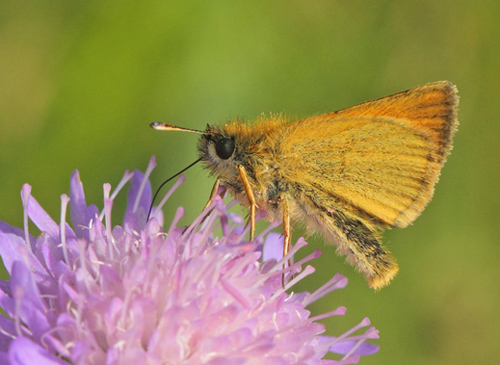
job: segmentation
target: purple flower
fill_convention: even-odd
[[[283,264],[307,243],[300,238],[286,258],[272,252],[282,249],[281,235],[270,233],[272,226],[249,243],[245,238],[248,234],[241,217],[228,213],[221,198],[215,199],[213,205],[186,227],[177,227],[184,210],[180,207],[171,225],[163,230],[161,213],[153,212],[153,218],[146,222],[151,195],[148,177],[155,165],[153,158],[145,174],[127,172],[112,195],[110,184],[104,184],[104,208],[101,213],[95,205],[87,206],[82,185],[77,172],[72,175],[70,196],[62,195],[60,224],[52,220],[31,195],[31,186],[25,185],[21,192],[24,209],[24,230],[0,222],[0,253],[11,279],[0,283],[0,304],[7,316],[0,316],[0,363],[23,364],[241,364],[245,363],[272,364],[311,363],[356,364],[361,355],[374,354],[379,347],[364,341],[379,337],[367,318],[339,337],[321,336],[325,329],[317,320],[346,313],[344,306],[313,318],[305,307],[326,294],[347,284],[347,280],[339,274],[312,293],[288,293],[295,283],[314,271],[312,266],[301,267],[319,255],[319,250],[283,270]],[[130,180],[130,190],[123,225],[111,227],[112,205],[118,191]],[[32,236],[27,229],[29,219],[43,232],[39,237]],[[321,360],[329,351],[339,353],[338,360]],[[66,211],[69,202],[72,227],[66,222]],[[167,196],[181,183],[181,178]],[[218,238],[214,233],[217,228],[221,233]]]

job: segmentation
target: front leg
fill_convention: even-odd
[[[290,210],[290,205],[289,201],[287,197],[283,192],[280,195],[273,199],[267,201],[270,203],[278,210],[281,209],[282,217],[283,235],[284,239],[283,252],[283,258],[287,255],[290,249],[291,243],[291,238],[292,232]],[[282,285],[285,286],[285,270],[288,264],[289,268],[292,264],[292,260],[290,259],[283,263]]]
[[[283,192],[276,196],[266,201],[271,205],[273,213],[274,211],[273,217],[275,217],[281,213],[284,242],[283,251],[283,256],[287,255],[289,251],[291,243],[291,236],[292,232],[290,211],[291,209],[289,200],[287,195]]]
[[[237,169],[248,199],[250,207],[250,216],[249,220],[250,224],[250,239],[252,242],[254,238],[255,228],[255,221],[256,211],[257,205],[254,193],[250,185],[247,175],[246,170],[243,165],[237,165],[236,167]]]
[[[203,209],[204,210],[208,208],[217,194],[220,184],[220,179],[218,178],[215,182],[213,187],[208,201]]]
[[[283,228],[284,243],[283,252],[283,256],[284,256],[289,252],[291,240],[291,220],[288,201],[286,197],[281,197],[282,202],[282,206]]]

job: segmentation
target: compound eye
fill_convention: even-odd
[[[224,160],[225,160],[229,159],[232,155],[235,149],[235,147],[234,140],[229,138],[223,138],[217,142],[215,147],[218,157]]]

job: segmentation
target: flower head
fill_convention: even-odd
[[[364,341],[379,335],[366,318],[351,330],[335,338],[322,336],[325,327],[316,321],[326,317],[345,314],[345,308],[339,307],[325,314],[311,318],[307,305],[335,289],[344,287],[348,281],[338,274],[313,293],[286,293],[296,282],[315,271],[310,265],[302,266],[319,255],[318,251],[283,270],[283,264],[307,243],[301,238],[286,257],[273,259],[274,249],[282,244],[280,236],[269,232],[272,226],[251,242],[245,241],[246,232],[241,217],[228,212],[220,197],[187,227],[177,227],[184,210],[179,207],[172,223],[163,230],[161,213],[154,212],[152,220],[145,222],[152,192],[147,178],[155,166],[152,158],[146,173],[127,173],[112,195],[110,184],[104,184],[104,208],[101,213],[94,205],[87,206],[82,185],[77,172],[72,175],[70,196],[62,195],[60,224],[51,219],[31,195],[31,186],[25,185],[21,192],[24,209],[24,230],[0,222],[0,253],[11,279],[0,283],[0,304],[8,317],[0,316],[0,363],[25,364],[105,364],[232,364],[255,363],[270,364],[315,363],[349,364],[358,362],[360,355],[375,353],[379,347]],[[130,180],[128,204],[122,226],[111,226],[112,205],[117,193]],[[27,231],[29,219],[43,232],[35,238]],[[321,360],[329,350],[342,354],[338,360]],[[67,204],[70,203],[71,227],[66,221]],[[218,227],[222,233],[219,238],[213,233]],[[283,274],[288,279],[282,284]]]

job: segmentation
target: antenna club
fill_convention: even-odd
[[[161,130],[169,129],[174,126],[169,124],[158,122],[154,122],[150,124],[150,127],[154,129]]]

